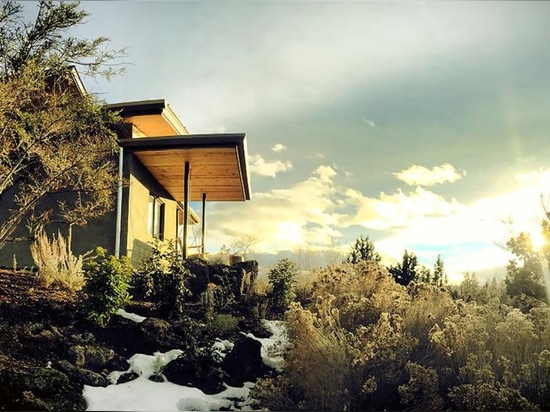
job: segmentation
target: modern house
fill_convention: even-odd
[[[154,238],[174,241],[184,257],[194,253],[205,253],[206,201],[244,201],[250,199],[250,193],[245,134],[208,134],[190,135],[178,118],[164,100],[153,100],[109,105],[109,109],[120,111],[121,116],[132,125],[131,136],[120,139],[119,173],[124,184],[120,186],[117,198],[115,253],[130,256],[133,262],[138,262],[149,249],[148,245]],[[199,224],[199,217],[190,207],[190,202],[201,202],[200,223],[200,242],[190,242],[189,226]]]
[[[250,199],[250,184],[247,160],[246,138],[244,134],[190,134],[168,104],[162,99],[106,105],[106,109],[119,112],[129,126],[127,132],[119,140],[118,170],[119,178],[116,207],[105,215],[83,227],[74,227],[72,234],[72,250],[77,256],[100,245],[118,256],[127,255],[136,266],[149,253],[153,240],[173,241],[184,258],[205,252],[206,203],[210,201],[244,201]],[[15,257],[18,267],[30,267],[34,265],[30,252],[30,241],[22,241],[9,244],[0,251],[0,266],[11,267]],[[198,202],[200,211],[196,212],[190,206],[190,202]],[[80,79],[76,75],[77,86],[84,90]],[[49,232],[57,231],[58,226],[52,225]]]

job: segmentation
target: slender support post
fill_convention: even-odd
[[[189,202],[189,193],[190,189],[189,185],[190,177],[190,166],[189,162],[185,162],[184,175],[184,201],[183,203],[184,207],[183,214],[184,218],[183,227],[183,236],[182,255],[184,260],[187,259],[187,244],[188,224]]]
[[[206,193],[203,193],[202,196],[202,216],[201,214],[202,219],[201,238],[201,252],[204,256],[205,250],[205,218],[206,198]]]
[[[119,149],[119,173],[117,197],[116,223],[115,238],[115,257],[120,258],[121,229],[122,221],[122,205],[123,183],[123,149],[121,146]]]

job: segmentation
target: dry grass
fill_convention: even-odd
[[[47,287],[53,284],[58,284],[73,290],[80,290],[85,283],[83,268],[83,262],[85,258],[89,253],[77,257],[72,254],[66,241],[60,233],[53,235],[51,242],[46,233],[43,231],[37,235],[36,240],[30,247],[32,257],[38,269],[38,278]]]

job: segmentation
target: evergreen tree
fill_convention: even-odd
[[[406,286],[412,281],[416,281],[418,276],[418,261],[416,255],[405,250],[403,257],[402,262],[397,264],[398,265],[388,267],[388,270],[396,282],[402,285]]]
[[[444,268],[444,263],[441,257],[441,255],[438,255],[437,259],[434,265],[434,269],[432,281],[435,284],[440,287],[447,283],[447,275]]]
[[[364,261],[371,261],[377,263],[381,262],[381,256],[375,251],[375,247],[373,243],[368,236],[360,236],[352,247],[350,252],[347,258],[347,262],[355,264]]]
[[[514,254],[516,258],[510,260],[506,268],[507,274],[505,280],[506,294],[512,298],[514,304],[524,310],[528,310],[536,304],[535,300],[544,301],[546,296],[545,291],[545,287],[543,283],[541,261],[539,254],[534,250],[530,236],[526,232],[521,232],[518,236],[510,238],[506,244],[508,250]]]

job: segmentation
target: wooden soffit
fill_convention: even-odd
[[[204,192],[208,201],[242,201],[250,199],[249,179],[247,165],[246,142],[244,134],[210,134],[208,135],[182,135],[166,137],[152,137],[121,139],[118,144],[126,151],[133,153],[175,200],[183,201],[184,195],[184,173],[185,163],[189,161],[190,169],[190,201],[200,201]]]

